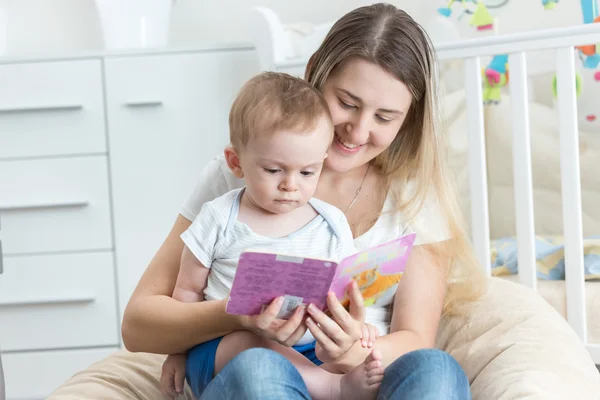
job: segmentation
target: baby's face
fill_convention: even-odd
[[[254,204],[269,212],[278,214],[290,212],[297,208],[302,206],[314,195],[327,150],[331,143],[333,127],[324,117],[310,132],[302,133],[281,131],[270,135],[258,135],[249,141],[241,156],[240,161],[246,186],[246,193]]]

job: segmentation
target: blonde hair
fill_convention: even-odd
[[[298,133],[303,133],[314,129],[321,119],[325,116],[331,125],[331,135],[333,135],[333,127],[328,106],[320,92],[303,80],[284,73],[264,72],[254,77],[244,84],[233,103],[229,116],[230,140],[233,147],[239,150],[243,149],[251,138],[258,134],[271,134],[277,131],[286,130],[291,130]]]
[[[322,90],[329,76],[345,62],[353,58],[361,58],[379,66],[405,84],[411,93],[413,101],[399,132],[389,147],[372,161],[372,165],[386,178],[386,185],[396,204],[396,211],[400,211],[410,222],[424,206],[425,200],[434,201],[439,208],[447,226],[450,240],[433,244],[428,247],[439,263],[449,267],[444,272],[448,279],[448,289],[445,300],[444,313],[457,312],[459,306],[479,297],[485,287],[485,279],[480,266],[475,258],[465,231],[446,159],[447,154],[446,135],[441,128],[437,88],[437,63],[431,42],[422,28],[405,12],[390,4],[376,4],[355,9],[345,15],[333,25],[320,47],[311,57],[307,66],[305,79],[318,89]]]

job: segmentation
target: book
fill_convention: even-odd
[[[400,280],[417,234],[411,233],[388,242],[356,253],[339,261],[250,250],[244,251],[240,256],[226,309],[227,313],[239,315],[258,315],[277,297],[285,296],[278,318],[288,319],[298,306],[312,304],[325,311],[327,294],[332,291],[345,307],[349,304],[345,290],[352,279],[356,279],[365,300],[375,298],[380,290],[384,290],[385,284],[379,289],[377,283],[378,278],[394,285]]]

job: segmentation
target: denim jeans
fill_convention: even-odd
[[[254,348],[243,352],[230,361],[212,381],[201,395],[200,400],[225,399],[249,399],[273,400],[286,399],[292,400],[303,399],[310,399],[307,388],[298,371],[286,358],[271,350],[260,348]],[[376,399],[383,400],[415,399],[424,400],[442,399],[447,400],[467,400],[471,399],[468,379],[459,364],[449,354],[435,349],[422,349],[405,354],[392,363],[385,371],[384,379]]]

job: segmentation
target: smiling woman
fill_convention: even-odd
[[[334,144],[330,150],[327,165],[332,166],[338,171],[350,170],[357,165],[366,164],[387,149],[397,135],[413,100],[412,96],[405,84],[378,66],[362,58],[354,58],[348,60],[335,71],[327,81],[322,90],[331,112],[335,130]]]

